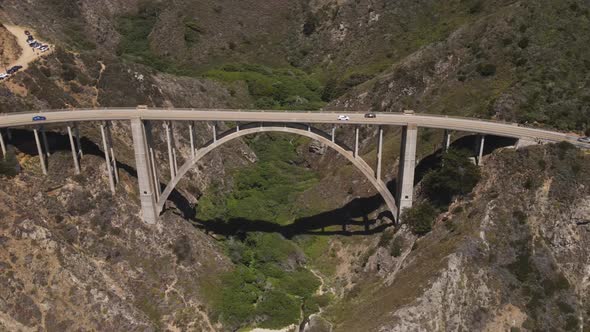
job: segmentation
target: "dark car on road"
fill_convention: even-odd
[[[34,116],[32,119],[32,121],[45,121],[46,119],[46,117],[42,116]]]
[[[7,74],[11,74],[15,73],[21,69],[23,67],[19,65],[15,66],[14,66],[7,70]]]
[[[376,118],[376,114],[374,113],[367,113],[363,116],[366,118]]]

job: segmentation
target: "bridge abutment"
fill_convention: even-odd
[[[155,224],[158,219],[158,215],[156,211],[156,202],[154,192],[152,186],[153,181],[150,164],[148,157],[148,149],[144,124],[141,119],[137,118],[131,120],[131,128],[133,140],[135,155],[138,182],[140,193],[140,199],[142,211],[142,219],[148,224]]]
[[[401,148],[398,177],[398,197],[397,201],[399,205],[398,214],[398,221],[404,209],[412,207],[413,202],[414,180],[416,161],[417,136],[418,128],[416,124],[409,124],[403,127],[402,134]]]

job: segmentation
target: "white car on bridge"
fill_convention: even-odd
[[[338,118],[338,120],[343,121],[349,121],[350,119],[350,117],[346,115],[339,115]]]

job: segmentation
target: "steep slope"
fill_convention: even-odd
[[[590,268],[588,220],[590,204],[589,178],[590,166],[589,156],[566,145],[535,147],[519,151],[505,150],[489,158],[484,169],[484,178],[471,196],[452,204],[451,211],[440,216],[432,233],[416,240],[404,227],[388,240],[381,240],[368,259],[360,262],[365,268],[358,278],[356,291],[352,292],[331,312],[337,331],[478,330],[492,331],[507,330],[513,327],[525,330],[580,330],[587,325],[590,306],[587,295],[589,291],[588,272]],[[367,283],[367,275],[381,274],[381,278]]]
[[[229,269],[231,264],[214,241],[176,215],[168,215],[159,226],[147,227],[139,217],[139,205],[133,178],[127,172],[121,171],[122,182],[114,196],[110,194],[104,174],[104,161],[92,155],[84,156],[82,176],[67,176],[73,172],[67,151],[52,154],[51,177],[39,175],[36,158],[28,159],[22,154],[19,158],[25,172],[12,179],[3,177],[0,192],[0,212],[2,219],[0,226],[0,330],[20,331],[33,330],[57,331],[82,329],[120,331],[138,331],[167,329],[216,331],[219,327],[209,319],[207,305],[203,294],[208,286],[215,284],[215,276]]]

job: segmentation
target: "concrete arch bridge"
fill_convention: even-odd
[[[143,220],[149,224],[156,224],[168,198],[181,179],[208,153],[228,142],[243,136],[266,132],[278,132],[301,135],[318,141],[333,149],[348,160],[363,174],[382,197],[388,209],[398,222],[401,210],[412,206],[418,132],[420,127],[445,129],[444,147],[449,148],[452,130],[479,134],[476,162],[481,162],[486,134],[514,138],[521,142],[556,142],[565,141],[590,149],[590,144],[579,143],[576,138],[563,133],[524,127],[508,123],[452,117],[407,113],[379,113],[367,118],[364,113],[348,113],[285,111],[198,109],[159,109],[140,106],[136,108],[53,110],[24,113],[0,114],[0,126],[10,138],[10,128],[32,126],[42,170],[47,175],[46,159],[50,151],[42,124],[64,124],[67,128],[76,173],[80,173],[80,160],[82,153],[77,123],[87,121],[99,121],[110,187],[114,193],[118,177],[109,124],[110,121],[130,121],[137,172]],[[397,193],[391,193],[382,178],[383,126],[402,126],[402,138]],[[151,137],[151,125],[152,121],[164,121],[165,124],[171,181],[161,189]],[[359,156],[359,125],[378,125],[377,164],[375,170]],[[176,150],[172,143],[172,132],[170,121],[188,121],[192,157],[183,165],[177,165]],[[194,121],[219,122],[223,121],[236,122],[236,126],[223,133],[217,133],[217,128],[214,124],[212,138],[204,147],[196,147]],[[335,139],[335,124],[349,126],[355,133],[354,147],[348,147]],[[312,124],[330,124],[334,125],[329,133],[313,127]],[[4,134],[0,130],[0,146],[5,157],[6,153]]]

